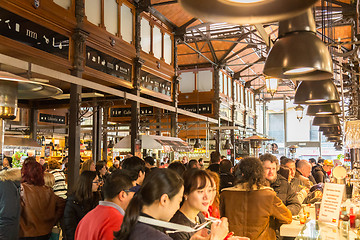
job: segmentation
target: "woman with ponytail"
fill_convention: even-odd
[[[173,240],[165,232],[169,229],[175,230],[171,226],[167,226],[168,222],[179,208],[182,200],[184,188],[182,178],[175,172],[169,169],[154,169],[146,178],[140,190],[133,198],[127,208],[120,231],[114,233],[116,240],[136,240],[140,239],[155,240]],[[200,231],[194,235],[192,239],[223,239],[228,232],[228,224],[226,219],[221,222],[212,225],[212,231],[209,236],[206,231]]]

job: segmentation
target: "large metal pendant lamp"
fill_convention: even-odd
[[[265,23],[277,21],[289,18],[301,14],[318,1],[316,0],[179,0],[180,3],[184,9],[192,15],[199,18],[203,21],[210,22],[225,22],[237,24],[248,24]]]
[[[265,75],[277,78],[285,79],[300,80],[302,81],[307,80],[311,81],[316,80],[322,80],[331,78],[333,75],[332,59],[327,47],[316,35],[316,27],[314,18],[311,9],[308,9],[304,14],[279,22],[279,38],[270,51],[265,63],[264,69],[263,71]]]
[[[5,130],[5,126],[4,119],[13,119],[16,117],[18,105],[17,104],[18,99],[36,99],[48,97],[57,95],[62,93],[62,90],[56,87],[43,83],[30,80],[5,71],[0,71],[0,152],[2,155],[4,140]]]
[[[329,116],[318,116],[314,117],[313,121],[313,125],[316,126],[330,126],[339,125],[340,123],[338,116],[331,115]]]
[[[295,104],[317,104],[334,103],[340,101],[340,97],[337,89],[335,85],[331,79],[316,81],[302,81],[298,86],[295,94],[294,101]]]
[[[341,114],[341,112],[340,105],[337,103],[332,103],[328,104],[323,104],[309,105],[307,109],[307,115],[311,116],[322,115],[337,115]]]
[[[329,132],[334,131],[332,132],[337,131],[341,131],[341,129],[340,125],[335,126],[321,127],[319,127],[319,131],[325,132]]]
[[[337,142],[341,141],[341,137],[339,136],[335,136],[337,137],[328,137],[327,140],[329,142]]]

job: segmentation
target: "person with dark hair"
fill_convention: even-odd
[[[2,170],[7,170],[12,168],[12,158],[10,157],[4,157],[2,164]]]
[[[210,164],[208,168],[210,170],[218,173],[220,172],[219,170],[219,166],[221,158],[221,156],[219,152],[217,151],[213,151],[210,155]]]
[[[179,161],[173,161],[173,163],[172,161],[168,167],[168,169],[170,169],[176,172],[177,172],[181,177],[186,170],[186,167]]]
[[[104,161],[98,161],[95,166],[96,172],[100,182],[103,184],[105,181],[107,174],[107,169],[106,162]]]
[[[301,209],[301,205],[297,197],[296,193],[293,189],[289,181],[289,174],[287,178],[286,178],[281,175],[277,173],[279,167],[278,160],[275,156],[269,153],[266,153],[260,156],[260,160],[263,165],[265,175],[265,179],[269,182],[271,188],[273,188],[276,193],[277,197],[280,198],[287,208],[291,211],[292,215],[297,215]],[[290,174],[290,170],[289,171]]]
[[[133,187],[132,182],[129,176],[121,170],[115,171],[107,178],[103,187],[103,192],[105,197],[104,201],[100,201],[98,206],[85,215],[83,219],[78,224],[75,235],[75,239],[89,239],[114,240],[114,231],[119,231],[125,214],[125,211],[130,201],[134,195],[135,191]]]
[[[290,172],[289,168],[288,168],[284,166],[280,166],[278,171],[277,173],[283,177],[290,183]]]
[[[309,163],[310,163],[312,167],[316,166],[317,163],[315,158],[309,158]]]
[[[220,174],[220,192],[221,192],[223,188],[232,187],[234,182],[234,175],[232,174],[233,168],[232,162],[231,161],[226,159],[221,161],[219,166]]]
[[[144,160],[143,160],[140,158],[135,156],[131,156],[133,157],[127,158],[122,162],[122,169],[123,169],[129,172],[128,173],[133,182],[138,185],[142,185],[143,182],[145,177],[145,171],[146,169]]]
[[[284,159],[288,157],[285,156],[281,156],[280,159],[280,164],[283,160]]]
[[[75,235],[75,231],[78,224],[83,217],[90,211],[95,208],[98,204],[100,199],[100,195],[98,191],[99,184],[99,180],[97,175],[95,171],[83,171],[79,177],[72,194],[68,197],[64,213],[65,232],[67,240],[73,240]]]
[[[21,170],[17,168],[5,170],[0,172],[0,239],[14,239],[14,240],[19,238],[19,232],[20,210],[21,210],[20,203],[20,190]]]
[[[203,158],[199,158],[198,161],[200,167],[199,168],[203,170],[204,168],[204,163]]]
[[[195,159],[193,159],[189,161],[187,165],[187,168],[190,169],[194,168],[199,169],[200,167],[198,161]]]
[[[314,178],[317,183],[325,183],[331,181],[327,172],[331,171],[332,167],[334,167],[333,161],[331,160],[324,160],[322,163],[319,159],[318,162],[317,166],[313,168],[312,173],[312,174]]]
[[[224,188],[220,196],[220,210],[221,216],[226,216],[229,220],[229,230],[234,232],[235,235],[248,237],[252,240],[272,239],[276,239],[275,229],[272,227],[274,223],[270,223],[270,221],[276,221],[280,224],[289,224],[292,220],[292,216],[290,211],[276,195],[275,191],[271,188],[266,186],[264,171],[262,162],[258,158],[248,157],[241,160],[235,172],[236,180],[236,186],[229,188]]]
[[[155,161],[153,157],[149,156],[148,156],[144,158],[145,164],[146,167],[151,170],[153,168],[155,168]]]
[[[204,170],[194,169],[190,169],[185,172],[183,176],[184,182],[184,199],[182,205],[178,211],[174,215],[169,222],[175,223],[194,228],[197,224],[201,224],[205,222],[205,216],[201,213],[208,211],[213,194],[213,184],[212,179],[208,173]],[[194,233],[180,232],[170,234],[170,237],[175,240],[187,240],[191,238]]]
[[[138,193],[131,200],[127,208],[120,231],[116,232],[114,235],[116,240],[136,240],[140,239],[153,240],[173,240],[165,233],[166,227],[161,227],[162,225],[167,223],[178,209],[183,197],[184,186],[183,185],[183,179],[175,172],[169,169],[155,169],[146,178]],[[228,232],[227,222],[225,219],[221,222],[212,223],[211,229],[210,240],[217,239],[224,239]],[[206,230],[201,230],[194,235],[199,239],[210,239]]]
[[[49,239],[53,227],[63,215],[65,203],[65,200],[55,195],[52,189],[49,188],[44,185],[44,173],[41,165],[34,159],[33,160],[28,158],[24,163],[21,170],[22,179],[21,182],[21,206],[20,229],[20,233],[19,235],[20,239],[36,239],[45,240]]]

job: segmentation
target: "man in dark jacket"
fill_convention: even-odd
[[[0,239],[18,239],[19,235],[20,209],[20,184],[21,176],[20,169],[12,169],[8,170],[0,171]]]
[[[219,168],[221,157],[220,153],[217,151],[213,151],[210,155],[210,164],[208,168],[211,171],[219,173]]]
[[[312,173],[312,174],[315,179],[316,183],[325,183],[330,181],[329,177],[327,173],[327,172],[331,171],[332,167],[334,166],[332,160],[324,160],[323,166],[322,167],[319,163],[316,167],[313,168]]]
[[[226,159],[227,160],[222,160],[220,163],[220,192],[223,188],[232,187],[234,183],[234,175],[232,174],[233,168],[232,163],[231,161]]]
[[[260,156],[260,160],[262,161],[265,173],[265,178],[270,182],[270,186],[273,188],[277,195],[283,202],[286,207],[291,211],[292,215],[297,215],[301,209],[301,205],[297,197],[295,192],[292,188],[289,182],[282,176],[277,174],[278,164],[278,160],[274,155],[266,153]]]

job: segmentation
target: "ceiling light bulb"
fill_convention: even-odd
[[[284,72],[285,75],[291,75],[304,74],[312,72],[316,70],[315,68],[309,67],[304,67],[302,68],[297,68],[289,70]]]
[[[312,100],[307,100],[304,102],[311,103],[318,103],[327,102],[327,100],[325,99],[310,99]]]
[[[247,4],[256,3],[264,1],[265,0],[219,0],[221,1],[233,3]]]

